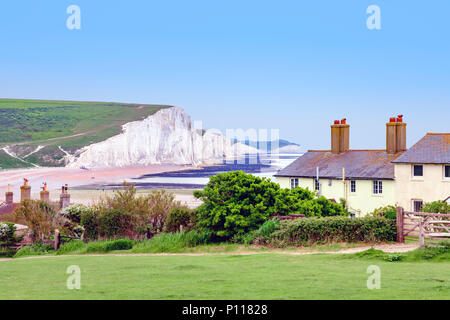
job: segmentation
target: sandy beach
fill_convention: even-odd
[[[140,177],[141,175],[159,173],[186,169],[192,167],[180,165],[176,165],[156,164],[158,165],[138,166],[134,166],[118,168],[101,168],[89,170],[59,167],[59,168],[40,168],[9,170],[0,171],[0,201],[4,201],[3,196],[8,189],[8,184],[11,185],[11,189],[14,193],[14,201],[19,201],[20,197],[20,187],[23,183],[23,178],[27,178],[32,188],[32,199],[39,199],[39,193],[44,182],[47,182],[48,189],[50,192],[50,197],[52,201],[58,201],[61,188],[64,184],[68,184],[69,188],[94,184],[98,185],[112,183],[120,183],[129,179]],[[71,202],[78,203],[88,204],[97,199],[100,195],[113,191],[91,190],[71,190]],[[192,191],[188,192],[178,190],[174,192],[180,201],[189,203],[195,200],[192,195]],[[139,193],[145,193],[145,190],[140,190]]]

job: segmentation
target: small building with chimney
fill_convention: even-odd
[[[379,150],[359,150],[351,149],[349,144],[350,128],[345,119],[340,121],[336,120],[331,127],[331,150],[310,150],[275,175],[277,182],[284,188],[302,187],[316,192],[320,196],[324,196],[339,203],[344,200],[349,211],[357,216],[363,216],[377,208],[395,204],[395,174],[393,161],[400,157],[406,150],[406,124],[401,116],[391,118],[386,125],[386,148]]]
[[[393,161],[395,168],[395,198],[397,205],[402,206],[405,210],[412,211],[421,211],[423,203],[432,202],[438,200],[450,202],[450,133],[428,133],[420,140],[400,156]]]

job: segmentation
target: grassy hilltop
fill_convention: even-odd
[[[122,125],[129,122],[143,119],[161,109],[170,106],[100,102],[55,101],[35,100],[0,99],[0,165],[1,169],[30,167],[34,165],[45,166],[63,166],[64,151],[72,154],[83,146],[102,141],[121,132]],[[4,147],[9,147],[8,150],[14,157],[5,152]]]

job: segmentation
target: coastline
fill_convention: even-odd
[[[89,169],[91,170],[62,167],[45,167],[20,169],[0,171],[0,193],[5,193],[8,189],[8,184],[11,184],[11,191],[14,192],[15,200],[18,200],[20,196],[20,187],[23,183],[23,178],[27,178],[32,189],[32,198],[38,199],[43,182],[47,182],[48,189],[51,195],[51,200],[55,200],[59,199],[60,187],[67,183],[70,188],[105,183],[121,183],[126,180],[136,178],[146,174],[152,174],[189,169],[193,168],[193,166],[183,165],[159,164],[153,165],[142,165],[122,167]]]

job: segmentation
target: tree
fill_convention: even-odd
[[[29,228],[35,240],[44,240],[50,238],[55,229],[59,229],[64,228],[65,219],[57,213],[54,207],[46,202],[31,200],[26,200],[21,203],[21,205],[15,209],[14,213],[17,218],[24,221]]]
[[[259,228],[271,215],[286,215],[296,213],[303,213],[308,216],[316,216],[343,215],[344,211],[340,205],[331,202],[325,198],[314,199],[314,193],[306,189],[299,188],[289,189],[281,189],[279,185],[265,178],[261,178],[239,171],[233,171],[211,177],[206,187],[201,191],[195,191],[194,196],[202,200],[203,204],[197,209],[198,218],[197,227],[209,229],[218,240],[227,240],[234,236],[239,236]]]

